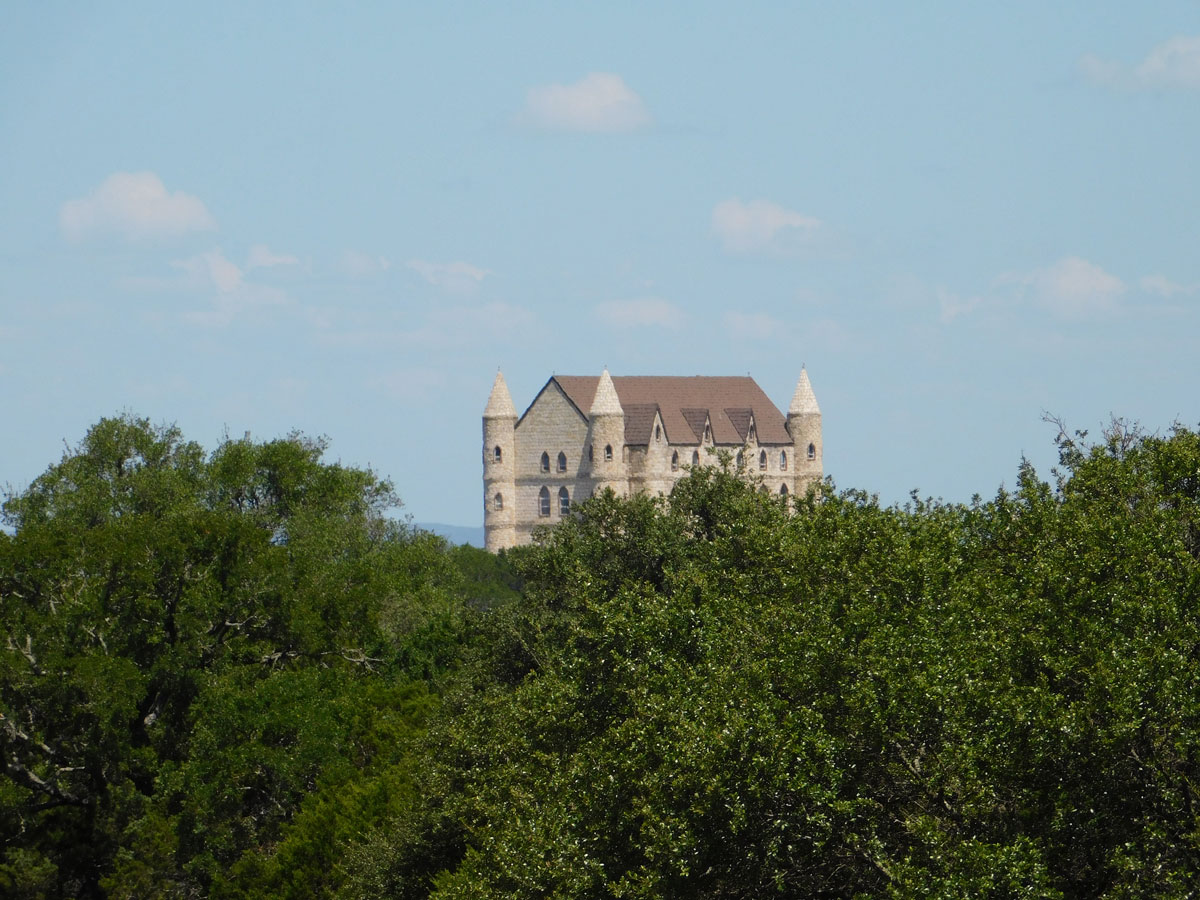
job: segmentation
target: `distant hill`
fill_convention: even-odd
[[[454,525],[439,523],[426,523],[416,522],[414,527],[439,535],[454,544],[468,544],[480,548],[484,547],[484,528],[480,526],[475,527]]]

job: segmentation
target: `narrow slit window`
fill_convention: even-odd
[[[494,510],[499,511],[503,510],[503,499],[502,494],[496,493],[493,499],[493,506]]]
[[[549,457],[547,452],[543,452],[540,463],[541,470],[544,472],[550,472],[550,462]]]
[[[677,451],[673,452],[671,460],[671,471],[677,471],[679,467],[679,456]]]
[[[759,457],[759,467],[760,471],[765,471],[767,468],[767,455],[765,450],[761,450]]]
[[[494,447],[493,458],[494,462],[498,464],[502,462],[502,448],[498,445]]]
[[[604,457],[606,461],[611,461],[613,458],[613,449],[611,445],[606,445],[604,453]]]
[[[807,448],[807,459],[812,460],[816,458],[816,449],[814,444],[810,443]]]
[[[657,425],[655,427],[655,438],[656,442],[661,441],[661,426]]]
[[[780,456],[780,467],[781,471],[787,471],[787,466],[788,464],[786,451],[781,451]]]
[[[564,453],[560,452],[557,458],[557,471],[561,473],[566,472],[567,468],[567,459]]]

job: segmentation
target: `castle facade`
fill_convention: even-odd
[[[711,451],[725,449],[769,491],[782,495],[800,495],[823,476],[821,413],[806,372],[802,368],[786,418],[751,378],[634,376],[553,376],[519,418],[502,375],[498,372],[483,417],[483,463],[485,547],[492,552],[530,542],[536,526],[554,524],[570,514],[571,506],[609,487],[620,497],[638,493],[665,494],[694,466],[712,464]]]

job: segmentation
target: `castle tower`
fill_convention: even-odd
[[[794,474],[794,496],[803,496],[810,486],[820,481],[823,477],[821,412],[806,371],[803,366],[787,413],[786,427],[793,440]]]
[[[589,414],[588,443],[591,475],[593,482],[593,493],[597,494],[609,487],[619,496],[625,496],[628,492],[628,475],[625,464],[625,415],[609,372],[605,367],[599,380]]]
[[[514,546],[516,542],[516,490],[515,429],[517,414],[502,374],[498,371],[483,417],[484,513],[485,547],[492,552]]]

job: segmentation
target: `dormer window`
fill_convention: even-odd
[[[547,473],[550,471],[550,460],[547,452],[543,452],[541,456],[540,467],[542,472]]]
[[[559,452],[557,459],[557,472],[564,473],[567,469],[567,460],[564,452]]]
[[[606,461],[611,461],[613,458],[613,449],[611,445],[606,445],[604,452],[604,457]]]
[[[494,447],[493,456],[494,463],[498,464],[502,462],[502,448],[498,445]]]

